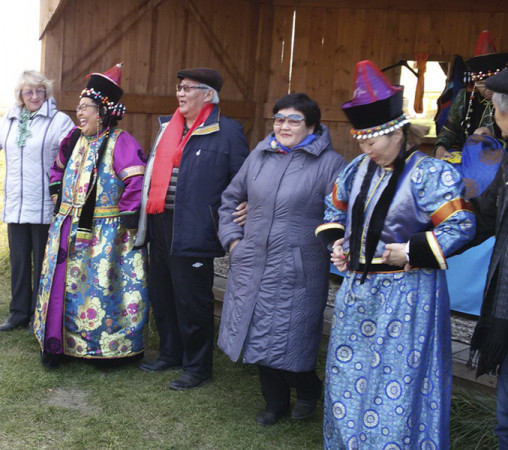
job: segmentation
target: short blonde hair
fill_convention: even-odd
[[[42,86],[46,91],[46,95],[45,100],[52,96],[52,86],[53,82],[40,72],[33,70],[24,70],[18,79],[15,89],[15,94],[16,104],[20,106],[24,105],[21,92],[25,86],[35,86],[33,87]]]

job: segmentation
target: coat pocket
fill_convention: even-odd
[[[298,288],[305,287],[306,283],[305,273],[304,270],[303,265],[301,247],[293,247],[292,251],[293,253],[294,267],[296,276],[295,285]]]

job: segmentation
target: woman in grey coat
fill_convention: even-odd
[[[223,247],[230,252],[230,266],[223,308],[218,345],[233,361],[237,361],[243,351],[243,362],[258,364],[261,388],[267,406],[256,418],[257,423],[265,426],[274,424],[290,410],[290,387],[296,387],[297,402],[290,413],[296,419],[307,417],[312,413],[321,394],[322,384],[315,371],[316,361],[322,331],[323,311],[327,300],[329,263],[328,252],[314,236],[314,229],[322,223],[324,208],[323,198],[331,191],[333,184],[345,161],[332,147],[328,129],[320,123],[320,110],[316,102],[303,93],[284,96],[274,105],[273,130],[251,153],[223,195],[220,211],[219,236]],[[248,217],[243,228],[235,219],[235,208],[246,199],[249,205]]]

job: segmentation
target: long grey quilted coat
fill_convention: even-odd
[[[237,361],[243,350],[243,362],[254,363],[295,372],[314,370],[322,331],[323,312],[327,297],[329,264],[329,254],[314,235],[314,229],[323,222],[324,197],[329,193],[340,170],[345,164],[344,158],[333,150],[327,128],[322,124],[317,139],[307,146],[283,155],[270,147],[270,135],[257,145],[223,194],[220,211],[219,237],[225,249],[237,238],[241,239],[230,254],[230,265],[223,308],[218,345],[233,361]],[[249,200],[248,220],[243,228],[234,223],[232,213],[242,200]]]

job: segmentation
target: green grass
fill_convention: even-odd
[[[252,419],[264,405],[258,388],[257,371],[254,367],[234,364],[217,352],[213,383],[198,389],[186,392],[169,391],[168,384],[179,372],[149,374],[140,370],[133,364],[114,369],[101,369],[83,361],[72,360],[63,364],[58,370],[48,371],[40,365],[37,343],[27,329],[1,334],[2,362],[0,369],[0,448],[10,449],[25,448],[70,448],[74,449],[107,448],[207,449],[301,448],[316,449],[321,447],[321,417],[319,413],[309,420],[296,423],[287,417],[275,428],[260,428]],[[4,301],[2,311],[8,305]]]
[[[451,437],[451,449],[467,449],[484,450],[497,448],[497,440],[494,434],[493,429],[496,424],[495,416],[496,404],[496,400],[494,395],[486,395],[476,391],[468,390],[461,388],[456,388],[452,394],[451,417],[450,425]]]
[[[169,391],[169,382],[181,372],[145,373],[132,364],[114,369],[102,369],[80,360],[65,362],[58,370],[50,371],[43,368],[39,360],[39,348],[33,335],[26,329],[0,334],[0,449],[103,449],[116,448],[145,449],[322,449],[322,403],[310,419],[298,422],[286,417],[276,426],[265,428],[257,425],[253,417],[265,406],[260,393],[256,367],[233,363],[218,350],[215,354],[213,382],[201,388],[186,392]],[[455,388],[452,403],[451,432],[451,449],[461,450],[497,448],[493,430],[495,423],[495,396],[467,391]],[[5,224],[0,224],[0,324],[7,318],[10,299],[10,272]],[[154,326],[152,321],[146,331],[147,352],[155,357],[158,343]],[[326,353],[324,345],[318,360],[318,374],[323,376]],[[0,163],[0,191],[3,183],[2,167]]]
[[[232,363],[220,351],[216,351],[213,382],[201,388],[186,392],[169,391],[169,381],[181,372],[146,373],[138,369],[136,363],[113,369],[102,369],[80,360],[64,362],[58,370],[48,371],[40,365],[38,345],[29,330],[18,330],[0,334],[1,357],[0,372],[0,449],[106,449],[110,448],[161,449],[322,449],[322,404],[313,417],[300,423],[285,417],[276,427],[262,428],[254,422],[255,415],[263,406],[256,369],[252,366]],[[495,404],[495,396],[475,393],[461,388],[455,389],[452,402],[451,435],[452,449],[491,449],[497,447],[493,432]],[[7,318],[9,298],[9,272],[5,249],[0,249],[0,304],[0,319]],[[152,322],[147,332],[148,353],[156,354],[157,339]],[[318,371],[322,377],[325,358],[325,348],[319,356]]]
[[[169,390],[169,382],[182,372],[147,373],[140,370],[135,363],[114,369],[102,369],[81,360],[71,360],[62,364],[58,370],[49,371],[40,364],[38,343],[27,329],[0,334],[0,449],[99,449],[118,448],[141,449],[261,449],[284,448],[318,449],[322,447],[322,415],[318,412],[308,420],[296,423],[285,417],[277,427],[263,428],[255,424],[254,417],[264,406],[258,383],[257,369],[251,366],[232,363],[221,351],[216,351],[212,383],[192,391],[178,392]],[[6,225],[0,222],[0,324],[8,317],[10,298],[10,271]],[[151,321],[145,332],[148,354],[153,357],[157,356],[158,340],[154,325]],[[0,166],[0,192],[3,193],[4,164],[2,159]],[[324,351],[320,359],[321,375],[324,367]]]

